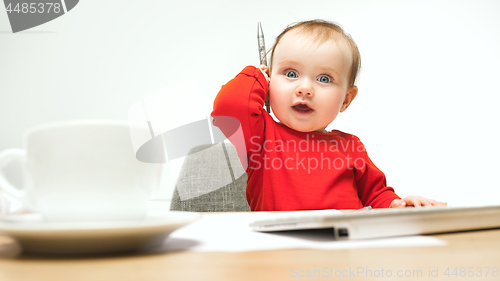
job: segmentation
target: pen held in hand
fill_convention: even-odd
[[[259,51],[260,63],[260,65],[263,65],[267,67],[267,62],[265,44],[264,36],[261,23],[259,21],[258,24],[258,30],[257,35]],[[267,113],[271,113],[270,106],[270,102],[268,97],[267,97],[264,104],[266,109]]]
[[[260,65],[264,65],[267,66],[267,62],[266,53],[264,36],[261,23],[259,21],[258,23],[258,31],[257,35],[258,41],[259,54],[260,60]]]

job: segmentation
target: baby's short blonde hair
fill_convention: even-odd
[[[349,34],[345,33],[341,26],[335,23],[323,20],[311,20],[296,23],[288,26],[276,39],[276,41],[271,50],[271,60],[270,69],[272,69],[272,65],[275,49],[283,36],[290,31],[294,30],[299,34],[304,34],[309,36],[313,36],[313,40],[318,43],[321,44],[329,40],[333,40],[346,54],[346,58],[350,60],[349,83],[349,87],[354,86],[361,66],[361,60],[360,53],[356,44]]]

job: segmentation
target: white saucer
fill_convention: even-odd
[[[169,212],[151,211],[144,220],[130,221],[86,222],[45,222],[39,214],[27,214],[4,217],[0,222],[0,234],[8,235],[18,241],[24,251],[42,253],[75,254],[91,254],[141,250],[160,246],[168,235],[175,230],[201,218],[200,214],[187,212]]]

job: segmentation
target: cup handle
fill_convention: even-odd
[[[4,167],[11,162],[16,161],[20,161],[20,162],[24,161],[26,153],[23,149],[11,148],[13,149],[8,149],[0,152],[0,188],[10,195],[19,200],[23,201],[25,195],[24,191],[12,185],[7,179],[4,172]]]

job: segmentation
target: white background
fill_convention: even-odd
[[[83,0],[66,15],[45,24],[17,34],[12,33],[6,12],[0,7],[0,150],[21,146],[21,134],[29,127],[48,122],[72,119],[104,119],[127,120],[130,107],[153,92],[190,79],[201,87],[210,82],[220,86],[236,75],[244,66],[258,63],[256,30],[258,21],[262,22],[269,50],[275,38],[288,24],[298,21],[319,18],[339,22],[358,44],[362,57],[362,69],[358,84],[359,94],[349,109],[335,120],[329,129],[338,129],[359,136],[366,146],[370,157],[387,176],[388,182],[400,196],[421,195],[445,201],[452,205],[483,205],[500,203],[499,158],[500,135],[498,131],[500,91],[498,84],[500,73],[500,1],[303,1],[163,1]],[[163,104],[165,117],[161,126],[172,128],[205,118],[210,114],[213,100],[218,91],[207,85],[206,90],[168,92]],[[166,168],[167,176],[161,196],[169,198],[177,173],[176,164]],[[19,175],[15,168],[10,168],[11,177],[17,183]]]

